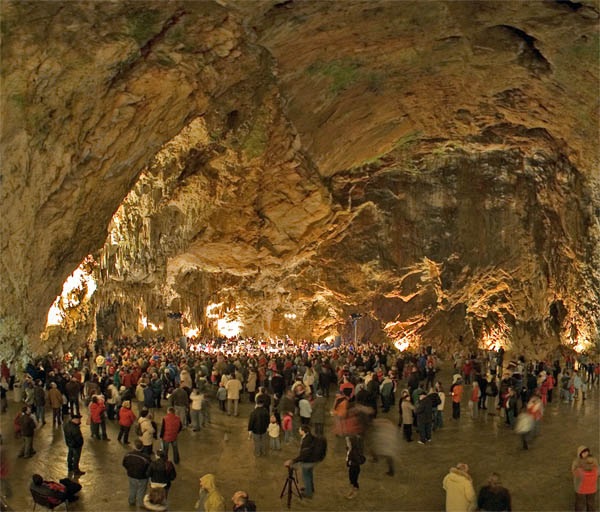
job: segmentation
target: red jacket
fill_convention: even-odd
[[[104,402],[100,401],[99,402],[90,404],[90,410],[91,422],[98,424],[102,422],[102,414],[106,409]]]
[[[182,429],[182,425],[180,419],[176,414],[172,413],[168,413],[163,419],[162,423],[161,432],[161,439],[166,442],[172,442],[176,440],[178,434]]]
[[[136,416],[130,408],[124,407],[119,408],[119,425],[126,427],[131,427],[134,423],[136,419]]]

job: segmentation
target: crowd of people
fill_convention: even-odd
[[[211,423],[217,404],[220,413],[238,417],[240,398],[244,393],[255,406],[248,419],[248,436],[253,440],[255,457],[262,457],[290,442],[299,441],[299,455],[285,464],[302,470],[303,497],[311,499],[314,492],[313,469],[325,455],[324,428],[326,416],[332,415],[335,435],[345,440],[349,487],[346,498],[353,499],[358,495],[360,469],[369,457],[386,461],[387,476],[394,476],[398,448],[396,430],[400,426],[405,442],[413,442],[413,429],[417,430],[419,444],[431,443],[435,431],[443,428],[446,402],[451,402],[451,421],[459,421],[466,401],[468,415],[474,420],[481,414],[502,414],[507,427],[520,434],[523,449],[528,449],[539,432],[545,406],[557,399],[565,401],[586,400],[586,390],[598,386],[600,365],[587,357],[550,361],[505,360],[504,351],[485,351],[466,355],[458,352],[452,355],[453,377],[447,395],[437,375],[440,360],[430,346],[417,354],[400,353],[391,346],[370,344],[335,346],[287,340],[146,340],[140,337],[107,342],[100,340],[82,352],[59,357],[47,356],[28,364],[21,376],[6,360],[1,365],[2,410],[6,411],[6,391],[13,390],[21,395],[22,408],[14,421],[15,432],[23,442],[19,457],[33,457],[35,431],[51,420],[53,429],[62,428],[68,451],[67,463],[68,481],[74,481],[86,473],[79,466],[83,444],[81,421],[85,414],[93,441],[108,441],[107,422],[119,423],[118,442],[128,446],[133,439],[133,448],[122,460],[129,482],[129,505],[154,510],[168,510],[168,494],[180,460],[177,437],[187,429],[198,432]],[[502,486],[499,475],[494,472],[476,496],[468,465],[461,462],[452,468],[441,484],[446,492],[446,510],[511,510],[511,493]],[[577,510],[594,510],[598,465],[587,447],[580,447],[572,468]],[[197,511],[225,510],[225,501],[217,490],[215,476],[209,473],[201,478]],[[234,511],[257,510],[247,491],[238,491],[232,498]],[[400,419],[396,427],[385,415],[396,406]],[[166,406],[166,413],[158,423],[153,415]]]

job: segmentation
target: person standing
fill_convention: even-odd
[[[238,416],[238,408],[240,396],[240,393],[242,389],[242,385],[239,379],[235,375],[235,373],[233,373],[225,385],[227,393],[227,414],[230,415]]]
[[[142,451],[143,447],[142,441],[138,439],[134,442],[135,449],[124,456],[122,463],[126,470],[129,482],[129,499],[128,497],[129,506],[133,507],[137,505],[142,507],[148,481],[148,471],[151,461],[150,456]]]
[[[184,387],[184,383],[180,383],[179,387],[177,387],[169,397],[170,405],[174,408],[175,412],[179,417],[183,428],[187,428],[187,417],[189,402],[189,396],[187,392]]]
[[[138,420],[138,434],[143,444],[143,452],[150,456],[153,450],[153,443],[155,438],[156,432],[152,419],[152,416],[147,409],[143,409]]]
[[[31,458],[36,452],[33,448],[33,440],[36,427],[36,423],[32,415],[30,407],[26,405],[22,409],[21,413],[18,418],[18,422],[20,429],[20,434],[23,442],[18,457],[21,458]]]
[[[439,398],[440,402],[437,406],[434,411],[434,419],[433,430],[441,429],[443,426],[443,412],[445,404],[445,395],[442,384],[438,381],[435,385],[435,391]]]
[[[492,473],[489,477],[486,485],[481,488],[478,495],[477,503],[477,507],[480,511],[485,512],[499,511],[500,512],[511,512],[512,510],[511,497],[509,491],[501,485],[500,476],[496,473]]]
[[[168,407],[167,414],[163,419],[161,425],[160,437],[162,440],[162,449],[164,452],[166,457],[168,458],[169,446],[172,446],[173,450],[173,459],[175,464],[179,464],[180,458],[178,449],[177,438],[183,427],[180,418],[175,413],[174,407]]]
[[[46,392],[42,384],[41,380],[37,379],[34,384],[33,393],[33,403],[35,407],[35,412],[38,425],[42,426],[46,424],[45,417],[46,396]]]
[[[453,377],[453,383],[450,389],[450,393],[452,398],[452,418],[458,420],[460,417],[460,408],[463,391],[463,386],[461,377],[456,373]]]
[[[177,474],[174,465],[168,460],[166,452],[160,449],[156,453],[156,459],[149,464],[147,471],[147,475],[149,478],[149,482],[151,486],[163,486],[167,495],[167,497],[171,486],[171,482],[176,479]]]
[[[259,457],[267,455],[267,432],[270,421],[269,411],[265,407],[263,402],[259,400],[256,405],[249,418],[248,427],[248,433],[252,436],[254,443],[254,448],[255,456]]]
[[[81,394],[81,382],[77,380],[77,379],[74,375],[70,380],[65,386],[65,391],[69,407],[69,411],[71,416],[80,414],[80,410],[79,397]]]
[[[411,401],[411,398],[407,390],[401,397],[401,417],[404,437],[407,442],[412,442],[412,430],[414,410],[415,409]]]
[[[575,501],[575,511],[596,511],[596,502],[598,475],[598,463],[591,455],[590,449],[585,446],[580,446],[577,450],[577,458],[572,462],[571,471],[573,476],[574,488],[576,496]]]
[[[65,442],[68,448],[67,462],[68,470],[68,477],[72,475],[76,477],[84,475],[87,472],[80,470],[79,463],[84,442],[80,427],[81,423],[81,416],[78,414],[72,414],[69,422],[66,422],[63,427],[63,430]]]
[[[315,435],[319,436],[323,436],[324,432],[324,426],[327,407],[327,401],[323,394],[323,390],[319,389],[316,394],[316,398],[311,405],[312,409],[311,422],[313,426]]]
[[[129,400],[125,400],[122,405],[117,414],[118,414],[119,426],[120,428],[117,441],[121,442],[122,438],[124,444],[129,444],[129,433],[132,425],[135,423],[136,417],[131,408],[131,403]]]
[[[433,416],[433,409],[431,401],[423,390],[419,396],[419,400],[415,408],[415,412],[417,420],[417,427],[419,432],[420,438],[418,442],[420,444],[424,444],[431,441],[431,437]]]
[[[303,497],[311,499],[314,493],[314,477],[313,473],[315,462],[314,457],[315,439],[308,425],[301,425],[299,429],[299,433],[301,437],[300,452],[296,458],[288,460],[283,464],[288,468],[295,464],[299,464],[301,467],[304,486]]]
[[[63,424],[63,420],[62,416],[63,396],[59,390],[56,382],[51,382],[47,397],[48,397],[48,401],[52,410],[53,424],[53,428],[56,428]]]
[[[471,512],[475,509],[476,501],[476,497],[471,476],[470,477],[468,464],[459,463],[455,467],[450,468],[449,473],[443,478],[443,488],[446,492],[446,512]]]
[[[193,431],[196,432],[201,429],[202,417],[202,401],[204,396],[197,388],[193,388],[193,389],[190,395],[190,413]]]

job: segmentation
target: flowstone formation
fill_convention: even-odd
[[[598,3],[588,1],[504,2],[261,2],[3,2],[2,7],[2,165],[0,323],[4,351],[67,349],[98,335],[220,333],[228,322],[244,334],[393,341],[401,348],[429,344],[447,350],[496,344],[532,356],[544,356],[562,345],[581,350],[597,345],[600,322],[600,192],[598,141]],[[85,267],[95,280],[94,294],[86,283],[59,307],[57,326],[44,330],[48,311],[66,278],[89,255]]]

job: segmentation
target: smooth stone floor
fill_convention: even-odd
[[[519,437],[504,426],[503,418],[485,414],[474,420],[466,416],[466,402],[462,406],[463,418],[452,421],[448,402],[444,413],[445,427],[433,434],[433,442],[425,446],[404,441],[398,428],[399,449],[394,477],[385,476],[386,466],[383,461],[375,463],[370,460],[361,467],[359,496],[351,501],[344,497],[349,488],[343,440],[335,438],[331,432],[331,422],[327,424],[329,450],[326,459],[315,468],[315,497],[310,500],[293,497],[291,510],[348,511],[376,510],[413,511],[439,511],[444,509],[445,497],[441,482],[450,467],[461,461],[469,464],[477,492],[491,471],[498,472],[513,496],[513,510],[542,511],[573,510],[574,496],[570,468],[577,446],[583,444],[588,445],[596,456],[599,452],[599,393],[596,387],[585,400],[570,404],[553,402],[546,410],[540,434],[528,451],[522,451]],[[298,453],[298,441],[286,446],[267,458],[256,459],[246,429],[251,406],[245,397],[238,417],[230,417],[219,411],[217,402],[212,404],[212,425],[198,433],[188,430],[179,435],[181,462],[177,467],[178,476],[171,489],[169,500],[171,511],[193,511],[198,491],[198,478],[208,472],[216,474],[219,489],[225,497],[228,511],[232,509],[230,498],[236,490],[246,489],[261,511],[287,510],[286,501],[279,498],[288,473],[282,463]],[[88,473],[79,479],[83,487],[79,501],[68,506],[71,511],[132,511],[134,507],[128,507],[128,482],[121,461],[128,448],[116,441],[118,429],[115,423],[108,426],[110,442],[92,440],[84,417],[82,428],[85,440],[81,466]],[[37,431],[34,440],[35,457],[28,459],[16,458],[20,443],[13,439],[12,421],[18,409],[9,392],[9,412],[1,416],[0,423],[3,440],[3,454],[11,465],[9,481],[13,493],[9,503],[14,510],[32,510],[33,503],[28,490],[31,475],[37,471],[46,478],[58,480],[66,475],[66,450],[61,429],[53,430],[49,423]],[[399,412],[395,409],[384,415],[397,424]],[[444,371],[440,376],[448,390],[450,373]],[[166,410],[156,413],[159,421]]]

